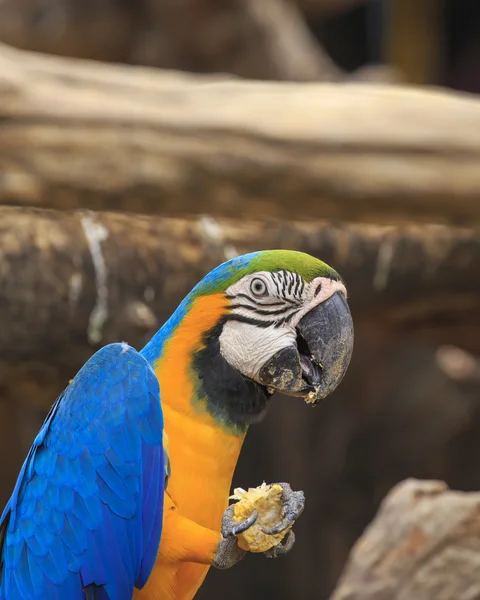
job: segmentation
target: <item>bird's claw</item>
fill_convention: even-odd
[[[235,521],[233,517],[235,504],[231,504],[225,511],[222,520],[222,535],[224,538],[235,536],[245,531],[255,523],[258,517],[258,512],[254,509],[252,513],[245,521],[239,522]]]
[[[305,497],[303,491],[293,492],[289,484],[287,483],[277,483],[282,487],[283,491],[282,496],[283,502],[282,521],[272,528],[262,528],[263,533],[270,535],[275,535],[287,529],[303,512],[305,503]]]
[[[264,552],[264,555],[268,558],[276,558],[283,555],[288,553],[293,547],[295,543],[295,535],[293,531],[294,530],[290,530],[280,544],[279,544]]]
[[[222,520],[222,526],[221,530],[222,538],[218,546],[216,554],[213,562],[213,566],[219,569],[228,569],[242,559],[245,555],[246,551],[240,548],[237,543],[237,535],[243,532],[254,524],[258,517],[258,513],[254,510],[248,519],[242,522],[238,522],[234,520],[234,503],[225,510]]]
[[[246,551],[240,548],[237,543],[237,535],[245,531],[255,523],[259,515],[255,509],[246,520],[240,522],[234,521],[234,503],[224,511],[221,530],[222,537],[217,549],[212,565],[219,569],[229,568],[238,562],[246,555]],[[305,498],[302,491],[293,492],[288,483],[278,483],[282,488],[282,498],[283,502],[282,519],[274,528],[261,528],[266,535],[274,535],[280,533],[289,527],[301,514],[304,508]],[[289,552],[295,544],[295,535],[291,529],[285,536],[281,543],[273,547],[264,553],[267,558],[276,558]]]

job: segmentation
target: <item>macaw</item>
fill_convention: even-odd
[[[349,364],[353,342],[353,326],[344,283],[334,270],[316,258],[294,251],[268,250],[237,257],[217,267],[195,286],[168,320],[140,353],[125,343],[110,344],[93,354],[53,405],[22,466],[15,488],[0,520],[0,600],[190,600],[195,594],[211,566],[228,568],[246,554],[238,547],[236,535],[254,523],[255,513],[243,523],[234,522],[228,501],[233,474],[248,426],[264,417],[274,391],[305,398],[314,404],[331,393],[340,382]],[[269,533],[285,530],[303,510],[303,494],[281,483],[283,490],[283,521]],[[269,553],[274,557],[288,551],[294,543],[293,532],[289,532],[283,544]]]

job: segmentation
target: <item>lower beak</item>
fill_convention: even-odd
[[[288,395],[301,396],[309,403],[315,404],[329,395],[335,390],[343,378],[349,365],[353,348],[354,333],[352,317],[346,300],[341,293],[337,292],[324,302],[316,306],[301,319],[297,326],[297,347],[291,346],[283,349],[273,356],[262,369],[260,373],[260,382],[273,390],[279,391]]]

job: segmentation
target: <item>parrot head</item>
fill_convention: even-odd
[[[239,256],[221,265],[205,276],[185,299],[165,327],[166,337],[173,336],[183,322],[184,330],[187,316],[195,315],[183,336],[199,325],[202,333],[191,347],[190,370],[196,381],[198,396],[205,399],[209,411],[232,422],[249,424],[263,415],[270,396],[276,391],[287,395],[299,397],[314,405],[334,391],[342,380],[350,361],[353,347],[353,322],[348,305],[346,288],[339,275],[325,263],[305,253],[282,250],[269,250]]]

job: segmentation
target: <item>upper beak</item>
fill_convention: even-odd
[[[316,396],[311,400],[318,401],[326,397],[335,390],[345,375],[351,359],[353,349],[354,333],[352,317],[345,297],[340,292],[336,292],[327,300],[310,311],[302,318],[297,327],[298,334],[306,343],[311,356],[303,355],[301,346],[299,349],[304,379],[315,389],[311,391]]]
[[[297,347],[292,346],[285,348],[274,355],[260,371],[260,382],[268,387],[286,394],[304,397],[307,402],[315,404],[329,395],[336,389],[346,372],[352,355],[354,334],[352,317],[346,299],[339,291],[315,307],[304,316],[297,325]]]

